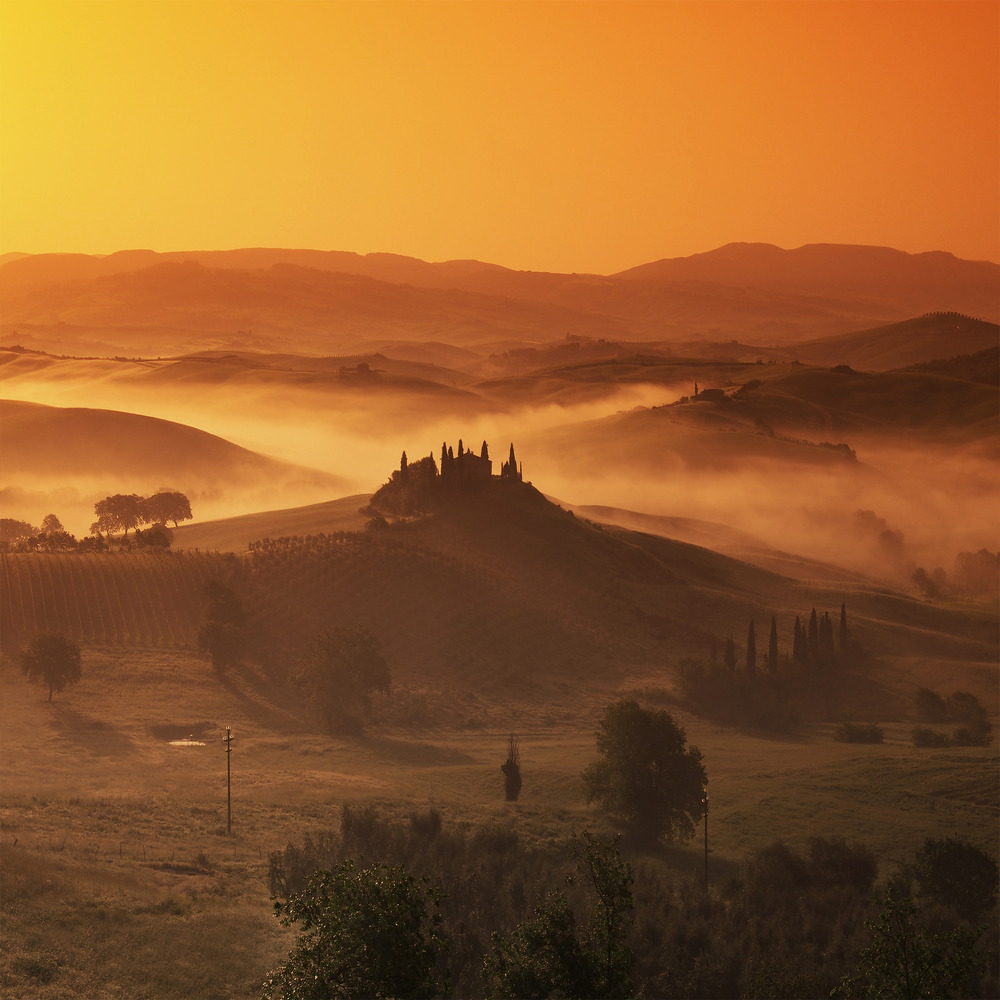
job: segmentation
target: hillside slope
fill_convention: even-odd
[[[209,486],[225,482],[241,484],[254,483],[267,478],[322,480],[332,490],[341,484],[337,478],[262,456],[218,437],[180,423],[112,410],[59,407],[4,399],[0,401],[0,418],[3,424],[3,465],[5,481],[24,476],[91,477],[192,479]]]
[[[996,323],[948,312],[930,314],[895,324],[797,344],[793,353],[798,360],[812,364],[831,365],[846,364],[863,371],[887,371],[960,355],[973,354],[996,346],[1000,339],[1000,326]]]
[[[434,264],[392,255],[258,249],[222,252],[157,254],[133,250],[98,259],[75,255],[44,255],[7,261],[0,268],[3,341],[67,353],[92,352],[166,354],[213,348],[283,349],[292,334],[304,351],[348,353],[366,349],[379,340],[442,341],[464,345],[524,346],[574,335],[645,341],[738,338],[752,343],[785,344],[864,329],[934,311],[955,311],[995,322],[1000,315],[1000,265],[959,260],[948,254],[910,254],[876,247],[810,246],[788,251],[767,245],[733,244],[709,253],[652,263],[612,276],[518,272],[471,260]]]
[[[441,504],[434,513],[389,524],[375,522],[365,531],[262,540],[240,559],[180,553],[151,556],[10,555],[3,560],[2,615],[10,641],[41,627],[63,628],[87,642],[189,643],[200,622],[203,568],[189,575],[187,597],[169,596],[159,581],[168,568],[172,595],[189,560],[219,559],[215,571],[232,584],[251,611],[254,654],[280,674],[294,670],[310,637],[333,625],[365,625],[380,639],[396,683],[460,702],[465,697],[556,706],[568,691],[599,698],[634,685],[672,689],[681,657],[706,657],[732,633],[740,640],[752,618],[762,638],[772,616],[776,619],[781,652],[789,651],[794,617],[807,618],[812,607],[835,615],[846,601],[852,635],[869,655],[842,663],[843,681],[816,676],[825,696],[814,708],[823,717],[835,712],[899,712],[914,684],[902,667],[887,675],[871,656],[920,657],[924,677],[935,663],[979,692],[989,687],[989,663],[997,658],[996,614],[927,605],[862,582],[827,584],[799,582],[700,547],[660,537],[591,524],[552,504],[530,487],[508,484],[479,496]],[[122,625],[104,619],[117,604],[130,609]],[[161,617],[144,624],[141,607],[158,608]],[[143,605],[139,596],[166,594]]]

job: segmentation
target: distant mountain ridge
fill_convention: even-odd
[[[992,322],[1000,320],[1000,264],[962,260],[944,252],[909,254],[889,248],[815,244],[787,251],[768,244],[731,244],[707,253],[653,262],[612,275],[522,272],[468,259],[433,263],[394,254],[261,248],[186,252],[123,251],[103,257],[74,254],[29,255],[0,263],[1,335],[5,343],[23,341],[51,348],[76,342],[142,350],[156,343],[163,353],[240,343],[244,346],[322,351],[387,338],[416,342],[435,340],[490,349],[562,339],[568,335],[673,341],[702,337],[781,345],[868,329],[938,311],[955,312]],[[247,331],[254,330],[260,342],[246,343]]]

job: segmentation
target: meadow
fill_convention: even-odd
[[[813,836],[838,836],[874,851],[883,877],[911,857],[926,837],[958,837],[992,852],[999,810],[996,748],[915,749],[911,744],[912,717],[880,718],[886,740],[874,747],[836,742],[834,721],[808,721],[789,734],[775,735],[718,725],[691,715],[672,701],[670,668],[566,684],[504,699],[392,661],[398,679],[393,699],[377,704],[375,721],[357,738],[330,737],[313,720],[301,693],[253,664],[218,675],[209,662],[181,643],[139,645],[126,638],[115,644],[85,643],[82,681],[47,703],[44,691],[24,681],[9,648],[0,665],[3,776],[2,833],[4,953],[0,973],[5,995],[20,997],[173,997],[254,995],[263,977],[290,948],[290,933],[273,918],[267,888],[268,855],[308,835],[337,828],[344,803],[371,804],[398,821],[433,807],[448,830],[510,829],[524,844],[553,849],[575,831],[616,832],[606,816],[584,802],[580,773],[593,757],[596,722],[607,701],[626,694],[654,706],[668,706],[704,753],[710,792],[710,875],[713,892],[720,892],[750,854],[777,839],[802,850]],[[653,851],[625,843],[630,858],[649,864],[669,884],[695,886],[704,862],[700,832],[693,842]],[[524,788],[518,803],[505,803],[499,767],[510,731],[520,737]],[[945,690],[954,682],[948,662],[923,659],[920,681]],[[227,831],[226,764],[222,735],[232,727],[232,834]],[[885,676],[913,677],[913,663],[889,661]]]

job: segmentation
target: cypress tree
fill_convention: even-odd
[[[832,656],[835,650],[832,621],[829,616],[828,612],[825,611],[823,617],[820,622],[819,637],[819,641],[820,649],[823,654]]]
[[[723,661],[726,667],[728,667],[731,671],[735,669],[736,660],[734,639],[731,633],[727,640],[724,652]]]
[[[769,641],[767,664],[769,671],[774,674],[777,670],[778,662],[778,645],[776,621],[775,617],[772,618]]]
[[[401,479],[405,482],[408,476],[408,465],[406,452],[403,450],[401,458],[400,469]]]
[[[756,649],[754,621],[751,619],[749,624],[746,653],[746,668],[748,673],[752,676],[756,674]]]
[[[848,642],[848,635],[846,609],[846,604],[842,603],[840,618],[839,637],[838,647],[842,653],[846,650]]]
[[[815,608],[812,608],[808,629],[808,642],[807,649],[809,658],[814,659],[818,658],[819,652],[819,629],[817,612]]]
[[[484,460],[489,460],[488,447],[487,443],[484,439],[482,446],[481,453],[480,457]]]
[[[793,645],[793,662],[797,664],[803,664],[806,660],[806,644],[799,616],[796,616],[794,624]]]

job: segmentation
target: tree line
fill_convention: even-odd
[[[145,498],[136,494],[115,494],[97,501],[94,506],[96,519],[90,526],[90,536],[79,540],[66,530],[58,516],[53,513],[47,514],[38,528],[20,519],[0,518],[0,550],[8,552],[55,551],[103,551],[114,535],[121,534],[121,542],[128,542],[128,531],[135,529],[134,539],[139,544],[154,548],[169,548],[173,535],[167,527],[168,522],[177,527],[181,521],[193,518],[189,498],[181,492],[162,490]],[[142,525],[151,525],[145,532],[140,529]]]
[[[834,837],[815,837],[798,849],[778,841],[751,852],[733,877],[710,891],[697,880],[672,877],[626,853],[623,841],[574,832],[562,844],[527,844],[512,826],[500,823],[478,828],[446,824],[438,810],[411,813],[408,821],[393,821],[371,807],[344,805],[339,830],[319,831],[270,855],[269,886],[280,920],[298,933],[290,953],[264,982],[263,997],[285,1000],[339,996],[471,998],[683,996],[692,997],[989,997],[997,994],[997,861],[964,840],[927,838],[911,858],[878,882],[879,864],[869,848]]]

